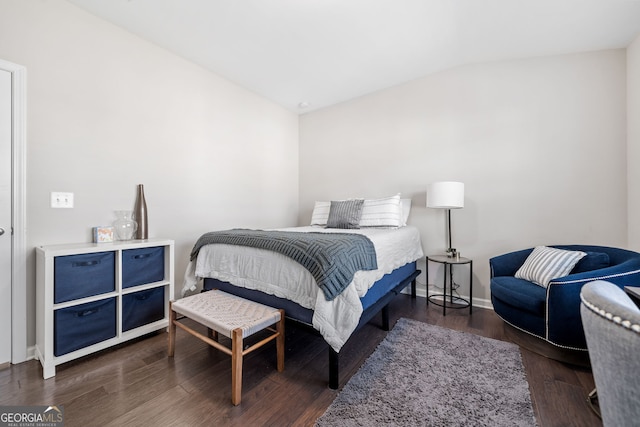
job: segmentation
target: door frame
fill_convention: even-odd
[[[10,72],[12,76],[12,236],[12,300],[11,363],[16,364],[28,360],[27,327],[27,278],[26,221],[26,100],[26,68],[22,66],[0,59],[0,69]]]

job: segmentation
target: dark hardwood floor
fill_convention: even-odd
[[[235,408],[230,401],[230,358],[178,329],[175,359],[166,356],[167,333],[160,333],[59,366],[55,378],[43,380],[39,362],[34,360],[0,370],[0,405],[64,405],[65,427],[84,426],[311,426],[339,393],[327,387],[328,350],[322,339],[304,329],[287,323],[285,372],[276,372],[275,344],[265,346],[245,357],[242,403]],[[586,401],[586,396],[594,387],[593,377],[588,369],[569,366],[522,349],[522,356],[531,392],[533,406],[539,426],[600,426],[602,422],[593,414]],[[444,318],[440,308],[432,305],[426,307],[424,298],[411,299],[408,295],[400,295],[390,304],[390,318],[392,325],[400,316],[501,340],[507,340],[502,321],[491,310],[475,309],[470,317],[467,310],[450,310]],[[341,351],[341,387],[351,377],[386,334],[379,326],[379,317],[356,333]]]

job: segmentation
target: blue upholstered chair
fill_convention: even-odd
[[[580,314],[580,291],[584,284],[599,279],[604,279],[622,288],[627,285],[640,287],[640,254],[627,250],[602,246],[566,245],[553,248],[587,252],[587,256],[581,259],[567,276],[551,280],[547,289],[532,282],[514,277],[515,273],[523,264],[534,248],[530,248],[490,258],[491,278],[490,285],[492,303],[495,311],[505,322],[532,337],[537,338],[530,341],[542,341],[544,346],[560,349],[580,352],[586,354],[587,347]],[[562,357],[554,357],[554,353],[550,353],[526,346],[533,350],[553,358],[562,359]]]
[[[605,281],[595,281],[584,285],[581,294],[582,301],[581,314],[595,382],[598,402],[604,426],[623,426],[638,425],[640,418],[640,356],[640,311],[634,302],[618,286]]]

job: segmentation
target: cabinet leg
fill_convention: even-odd
[[[55,365],[43,365],[43,379],[53,378],[56,374],[56,372]]]

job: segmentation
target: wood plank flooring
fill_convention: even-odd
[[[64,405],[65,427],[83,426],[311,426],[335,398],[338,392],[327,387],[328,349],[321,338],[287,322],[285,364],[285,372],[277,373],[275,345],[267,345],[247,356],[244,362],[242,403],[235,407],[230,403],[231,381],[231,358],[178,329],[175,358],[169,359],[166,354],[167,333],[160,333],[59,366],[55,378],[42,380],[42,371],[38,361],[30,361],[0,369],[0,405]],[[522,349],[522,355],[531,392],[534,409],[539,426],[602,426],[600,420],[593,414],[586,401],[586,396],[594,387],[593,377],[588,369],[569,366]],[[466,310],[449,310],[445,317],[440,308],[431,304],[427,309],[424,298],[411,299],[408,295],[399,295],[390,305],[391,324],[404,317],[501,340],[507,340],[502,322],[493,311],[475,308],[471,317]],[[387,333],[379,328],[380,320],[377,316],[372,322],[358,331],[341,351],[341,387],[354,374]]]

